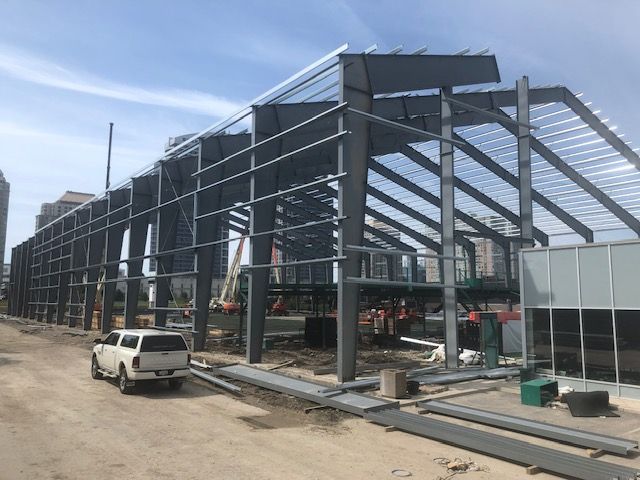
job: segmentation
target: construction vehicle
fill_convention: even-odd
[[[276,302],[272,304],[268,313],[269,315],[274,316],[288,316],[289,313],[286,307],[286,305],[282,296],[279,296]]]
[[[238,282],[240,269],[240,265],[245,237],[241,238],[230,267],[229,268],[221,291],[219,296],[212,298],[209,304],[209,310],[221,312],[228,315],[240,313],[240,306],[236,298],[238,287]]]

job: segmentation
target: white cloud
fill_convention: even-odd
[[[17,124],[13,122],[0,121],[0,139],[4,136],[16,138],[25,138],[39,142],[43,144],[63,146],[67,149],[75,148],[90,149],[95,149],[101,152],[106,149],[104,140],[65,134],[42,130]],[[149,159],[162,153],[160,149],[150,150],[122,147],[116,147],[113,151],[129,157],[144,157]]]
[[[241,106],[235,102],[203,92],[181,89],[151,89],[127,85],[115,82],[81,71],[74,71],[57,64],[5,46],[0,46],[0,73],[22,80],[42,85],[93,95],[131,102],[172,108],[219,117],[226,117],[236,112]]]

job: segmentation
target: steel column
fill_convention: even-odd
[[[85,234],[88,232],[89,226],[82,226],[90,221],[90,209],[86,208],[76,212],[74,218],[74,226],[75,230],[73,233],[74,237],[71,243],[71,265],[73,269],[71,279],[72,287],[70,285],[68,323],[69,327],[75,327],[81,311],[80,306],[84,299],[84,289],[79,285],[82,283],[84,276],[83,266],[87,264],[88,244],[88,238]]]
[[[10,268],[8,296],[7,309],[9,315],[15,315],[15,291],[16,293],[15,284],[15,274],[17,267],[16,255],[17,253],[17,247],[13,247],[11,250],[11,259]]]
[[[131,191],[131,198],[129,230],[128,258],[137,258],[145,254],[149,227],[150,213],[144,215],[140,214],[150,209],[152,205],[153,195],[151,184],[158,178],[152,177],[132,178]],[[132,327],[135,323],[141,281],[139,278],[142,274],[144,259],[127,262],[127,272],[124,320],[126,329]]]
[[[207,328],[215,254],[220,249],[220,245],[210,245],[203,247],[199,247],[196,251],[194,269],[197,273],[196,280],[194,326],[193,343],[192,347],[194,351],[204,350],[207,336]],[[221,201],[224,185],[219,185],[195,194],[194,201],[193,215],[194,221],[194,245],[220,240],[221,226],[220,215],[210,216],[197,220],[198,215],[217,210],[221,207]],[[222,158],[211,147],[211,142],[200,141],[197,169],[200,173],[197,178],[197,189],[219,181],[224,178],[226,166],[225,164],[209,168]]]
[[[370,124],[363,116],[347,115],[343,113],[338,118],[338,131],[350,130],[351,134],[341,139],[338,144],[338,174],[348,173],[347,177],[340,179],[338,183],[338,216],[347,216],[338,229],[338,256],[346,256],[347,260],[338,263],[337,296],[338,317],[337,348],[337,376],[339,383],[355,379],[356,364],[360,285],[346,282],[347,277],[360,277],[362,253],[343,250],[346,245],[362,245],[363,240],[367,177],[367,164],[369,157]],[[366,113],[372,113],[373,99],[365,56],[350,55],[348,59],[341,56],[339,66],[339,103],[348,103],[350,107]]]
[[[71,274],[70,270],[71,266],[71,245],[64,243],[73,238],[73,233],[64,233],[73,230],[75,226],[74,217],[69,216],[62,219],[63,229],[61,253],[61,258],[59,262],[59,270],[60,268],[58,295],[57,301],[56,324],[60,325],[64,324],[66,309],[66,304],[68,299],[69,285]]]
[[[450,143],[440,142],[440,185],[442,240],[442,254],[446,257],[442,259],[444,285],[453,286],[456,282],[455,262],[451,257],[455,257],[455,211],[454,188],[454,156],[453,147]],[[455,287],[443,287],[443,296],[444,330],[447,368],[458,368],[458,335],[457,312],[457,293]],[[444,86],[441,90],[440,113],[441,133],[444,138],[452,138],[453,131],[452,122],[452,112],[450,104],[445,100],[446,95],[452,95],[452,89]]]
[[[110,191],[108,197],[108,208],[109,214],[107,222],[105,254],[105,262],[113,262],[120,260],[122,250],[123,238],[126,227],[126,223],[120,221],[129,217],[129,212],[121,207],[128,204],[130,199],[131,194],[130,189]],[[111,324],[113,313],[113,307],[117,282],[108,281],[103,285],[101,329],[102,333],[108,333],[111,329]],[[119,263],[110,263],[104,267],[104,274],[105,280],[113,280],[118,278],[119,270]],[[111,212],[120,208],[115,214]],[[125,329],[133,326],[125,325]],[[116,222],[120,222],[115,225],[109,225]]]
[[[84,304],[84,311],[83,330],[91,330],[97,290],[97,282],[101,271],[101,267],[93,267],[93,265],[98,265],[104,261],[105,234],[104,227],[106,226],[107,200],[102,200],[90,203],[90,215],[91,221],[98,220],[90,225],[89,230],[87,260],[86,280]],[[102,229],[96,233],[92,231]]]
[[[524,76],[516,81],[517,99],[517,119],[520,124],[516,127],[518,132],[517,138],[518,150],[519,201],[520,215],[520,236],[524,238],[533,238],[533,227],[532,182],[530,140],[530,129],[522,124],[529,124],[530,120],[529,105],[529,86],[528,77]]]
[[[157,214],[157,244],[155,253],[175,249],[178,221],[181,214],[178,202],[174,202],[168,205],[158,207]],[[176,179],[171,179],[171,163],[164,163],[159,166],[158,206],[182,194],[182,184]],[[166,326],[167,310],[162,310],[167,307],[171,294],[172,276],[161,278],[156,278],[156,296],[155,307],[160,309],[155,311],[155,326]],[[161,275],[173,273],[174,255],[164,255],[156,258],[156,274]]]
[[[270,269],[264,268],[251,270],[248,277],[248,295],[247,340],[246,359],[248,363],[260,363],[262,358],[262,345],[264,330]],[[260,108],[254,107],[252,119],[252,146],[279,132],[277,118],[274,110],[268,107]],[[252,173],[250,177],[250,201],[278,191],[278,183],[279,163]],[[275,197],[266,201],[254,204],[250,207],[250,235],[270,230],[274,228],[277,201]],[[271,251],[273,240],[273,235],[263,235],[249,238],[249,266],[271,263]],[[271,160],[281,154],[281,140],[268,143],[259,150],[253,150],[251,154],[251,169]]]

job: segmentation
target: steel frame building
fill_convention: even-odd
[[[217,238],[222,225],[249,239],[247,362],[261,362],[272,245],[294,260],[282,263],[277,268],[323,268],[325,281],[336,284],[338,315],[338,380],[353,380],[355,373],[360,289],[382,287],[408,291],[428,288],[441,290],[448,366],[457,366],[457,310],[459,291],[467,287],[456,281],[456,265],[465,262],[472,278],[476,274],[474,238],[490,239],[501,247],[505,260],[505,287],[511,290],[518,271],[513,257],[522,246],[548,245],[550,235],[570,233],[592,243],[595,231],[623,227],[640,236],[640,157],[576,95],[563,86],[530,87],[525,76],[513,88],[495,88],[500,79],[496,58],[481,51],[470,55],[468,49],[449,55],[427,55],[425,47],[404,55],[399,48],[384,54],[375,54],[375,46],[362,53],[348,53],[346,44],[260,96],[232,116],[177,145],[156,162],[44,228],[12,250],[10,314],[90,329],[97,285],[103,282],[102,332],[109,331],[119,264],[127,264],[125,326],[134,325],[141,279],[156,278],[155,325],[164,327],[170,307],[170,278],[193,275],[197,281],[192,333],[194,350],[205,347],[214,246],[239,238]],[[362,266],[373,255],[402,256],[410,267],[410,279],[374,279],[361,276]],[[176,224],[186,205],[192,214],[193,242],[189,247],[175,248]],[[435,284],[417,282],[418,258],[437,258],[441,281]],[[196,253],[193,271],[173,271],[173,256],[184,251]],[[159,250],[145,255],[149,223],[158,224]],[[143,275],[143,261],[155,257],[159,270],[152,276]],[[401,232],[399,238],[375,226],[381,223]],[[128,256],[120,258],[126,231],[128,238]],[[456,256],[457,244],[466,254]]]

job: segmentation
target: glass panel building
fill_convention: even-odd
[[[637,278],[640,265],[640,240],[612,243],[600,243],[529,249],[522,249],[520,260],[522,318],[525,323],[523,338],[525,365],[534,368],[538,374],[558,379],[560,385],[569,385],[580,391],[607,390],[613,396],[640,398],[640,283]]]

